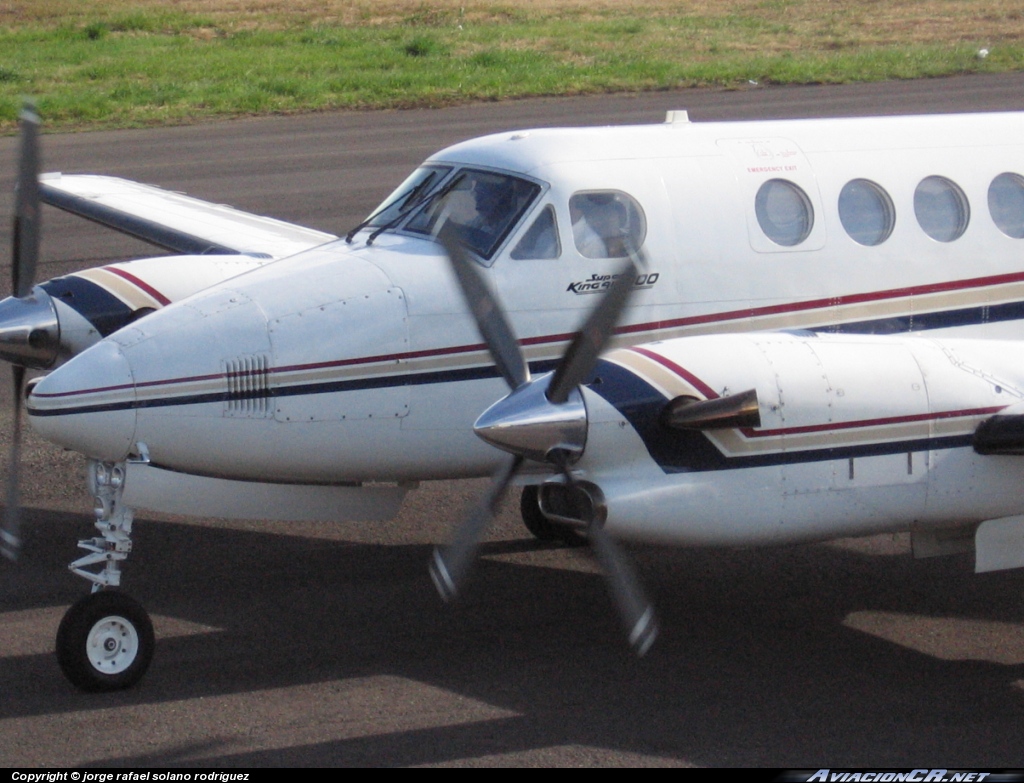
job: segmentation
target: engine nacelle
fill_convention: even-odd
[[[604,359],[586,393],[589,427],[586,450],[578,466],[582,478],[600,487],[609,529],[626,536],[688,544],[747,544],[813,540],[937,526],[959,526],[1024,512],[1016,457],[977,455],[971,444],[980,423],[1024,398],[1024,374],[1011,346],[997,341],[938,340],[922,337],[769,333],[685,338],[617,350]],[[681,423],[665,412],[691,405],[698,415]],[[703,413],[736,410],[718,420]],[[756,419],[751,417],[749,398],[757,399]],[[741,394],[746,398],[731,406],[728,397]]]

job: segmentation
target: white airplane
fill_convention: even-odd
[[[153,654],[153,631],[143,608],[119,591],[119,565],[130,551],[133,509],[251,518],[377,519],[391,517],[414,482],[494,474],[491,490],[430,565],[433,578],[446,598],[460,590],[491,510],[513,481],[524,484],[524,521],[541,537],[584,529],[606,569],[633,645],[642,653],[657,635],[653,614],[613,537],[693,546],[770,544],[909,530],[918,557],[974,549],[979,572],[1024,565],[1024,500],[1018,490],[1024,441],[1024,370],[1020,365],[1024,231],[1024,114],[691,124],[683,112],[669,112],[666,123],[652,126],[515,131],[468,141],[434,154],[347,238],[273,261],[157,311],[107,336],[31,386],[26,406],[33,426],[45,438],[88,457],[100,535],[79,544],[90,553],[71,565],[95,590],[69,610],[57,635],[58,658],[68,679],[88,691],[128,687],[143,675]],[[161,223],[141,205],[136,216]]]

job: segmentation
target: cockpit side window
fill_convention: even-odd
[[[646,221],[640,205],[629,195],[620,191],[591,191],[575,193],[569,200],[570,215],[575,246],[582,256],[593,259],[620,258],[640,249],[646,236]]]
[[[406,230],[436,236],[447,226],[466,247],[485,259],[489,259],[537,196],[541,188],[535,183],[505,174],[481,170],[465,169],[458,173],[438,197],[434,198],[405,225]]]
[[[516,260],[535,259],[556,259],[562,254],[556,224],[554,206],[547,205],[522,237],[510,254],[512,259]]]

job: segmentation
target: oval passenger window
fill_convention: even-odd
[[[928,176],[918,185],[914,197],[914,209],[919,225],[931,238],[941,242],[951,242],[963,235],[968,225],[970,217],[969,203],[963,191],[951,180],[938,176]]]
[[[1018,174],[1008,172],[999,175],[993,179],[988,190],[988,203],[990,214],[994,222],[1001,232],[1012,238],[1024,238],[1024,177]]]
[[[780,179],[772,179],[763,183],[756,194],[755,203],[755,210],[758,222],[765,235],[778,245],[789,247],[797,245],[807,239],[813,227],[814,216],[811,202],[803,190],[792,182]]]
[[[842,189],[839,196],[838,207],[841,222],[848,235],[860,245],[873,246],[883,243],[891,235],[895,222],[895,212],[893,204],[885,190],[875,183],[865,179],[856,179],[847,183]]]

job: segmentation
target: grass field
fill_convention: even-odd
[[[49,128],[65,129],[169,124],[254,114],[437,105],[528,96],[665,89],[699,85],[738,86],[750,83],[818,83],[909,78],[1024,69],[1024,6],[1005,0],[722,0],[605,2],[577,0],[536,0],[519,3],[392,0],[379,2],[319,0],[0,0],[0,132],[10,132],[23,95],[35,98]]]

